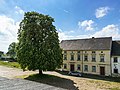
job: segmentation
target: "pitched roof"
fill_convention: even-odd
[[[112,53],[110,53],[114,56],[120,56],[120,41],[112,41]]]
[[[92,37],[94,38],[85,39],[81,39],[69,40],[65,40],[61,41],[61,44],[60,45],[63,50],[111,50],[112,38],[113,37],[108,37],[96,38]]]

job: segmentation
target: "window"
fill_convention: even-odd
[[[64,51],[64,55],[63,59],[66,60],[67,60],[67,51]]]
[[[67,60],[67,55],[65,53],[64,58],[64,60]]]
[[[118,62],[118,58],[116,57],[114,57],[114,62],[117,63]]]
[[[78,54],[80,54],[80,51],[78,51]]]
[[[114,73],[118,73],[118,69],[115,68],[114,71]]]
[[[96,56],[94,55],[92,55],[92,62],[96,62]]]
[[[100,62],[104,62],[104,56],[102,54],[100,57]]]
[[[74,56],[75,55],[71,54],[71,60],[74,60]]]
[[[96,72],[96,66],[92,66],[92,72]]]
[[[84,61],[88,61],[88,56],[86,54],[84,57]]]
[[[77,65],[77,70],[80,70],[80,64]]]
[[[77,60],[80,61],[80,54],[77,55]]]
[[[64,54],[68,53],[66,52],[68,51],[64,51]]]
[[[74,54],[72,50],[71,53],[71,60],[74,60]]]
[[[78,51],[77,54],[77,59],[79,62],[80,58],[80,51]]]
[[[95,51],[92,51],[92,54],[95,54]]]
[[[64,69],[67,69],[67,64],[64,64]]]
[[[84,71],[88,71],[88,65],[84,65]]]

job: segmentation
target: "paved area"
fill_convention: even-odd
[[[19,79],[9,79],[1,77],[0,78],[0,90],[66,90],[64,89],[52,86],[45,84],[35,82],[27,80]]]
[[[26,75],[28,75],[38,73],[38,71],[27,71],[23,72],[22,69],[13,68],[2,66],[0,66],[0,76],[5,77],[11,79],[17,76]]]
[[[34,71],[28,71],[24,72],[20,69],[4,67],[5,66],[0,66],[0,90],[63,90],[62,88],[69,90],[120,90],[120,82],[116,82],[113,80],[114,81],[108,80],[107,80],[101,77],[101,79],[93,77],[88,77],[90,78],[84,77],[77,77],[65,75],[59,72],[53,72],[55,71],[51,72],[47,71],[48,72],[44,72],[44,74],[55,75],[53,76],[58,76],[57,81],[56,78],[52,79],[49,78],[48,80],[44,79],[48,82],[47,83],[45,82],[44,84],[44,81],[40,82],[40,83],[28,80],[19,79],[15,79],[15,76],[27,75],[35,73],[38,73],[38,71],[32,72]]]

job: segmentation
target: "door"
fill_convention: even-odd
[[[105,75],[105,67],[100,67],[100,75]]]
[[[70,71],[74,71],[74,64],[70,64]]]

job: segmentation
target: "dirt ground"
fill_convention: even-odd
[[[75,84],[73,85],[77,87],[78,87],[79,90],[120,90],[120,82],[114,82],[105,80],[101,80],[88,78],[82,77],[78,77],[65,75],[55,72],[44,72],[45,74],[49,74],[57,76],[68,79],[72,80]],[[120,79],[119,77],[118,79]]]
[[[70,80],[74,82],[74,86],[78,88],[77,90],[120,90],[120,82],[116,82],[107,80],[102,79],[104,80],[90,78],[82,77],[69,76],[67,75],[61,74],[58,72],[53,72],[55,71],[51,72],[47,71],[48,72],[44,72],[44,74],[48,74],[56,76]],[[15,76],[28,75],[38,73],[38,71],[33,71],[35,72],[31,71],[27,71],[23,72],[21,69],[11,68],[6,67],[2,66],[0,66],[0,76],[4,77],[11,78],[11,79],[17,77]],[[120,79],[119,77],[118,79]]]
[[[27,71],[23,72],[23,70],[15,68],[6,67],[4,66],[0,66],[0,75],[1,77],[5,77],[11,79],[17,76],[26,75],[34,74],[38,72],[37,71],[33,72],[34,71]]]

